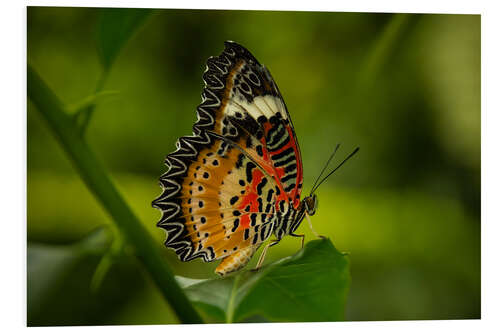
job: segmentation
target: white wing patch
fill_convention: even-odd
[[[287,118],[287,113],[284,105],[281,99],[272,95],[258,96],[254,97],[253,101],[250,103],[242,96],[238,96],[239,94],[230,93],[232,94],[226,107],[223,111],[224,115],[231,116],[238,118],[238,113],[247,112],[250,116],[256,120],[262,115],[268,119],[279,112],[283,118]]]

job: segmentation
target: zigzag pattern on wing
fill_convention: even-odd
[[[202,181],[193,179],[192,166],[201,162],[200,152],[210,148],[212,153],[220,157],[228,155],[234,147],[227,142],[219,140],[212,133],[222,136],[245,151],[246,158],[250,158],[261,170],[270,184],[275,184],[279,188],[273,188],[274,194],[268,198],[276,204],[272,208],[276,217],[271,224],[271,219],[259,221],[260,225],[267,224],[274,226],[279,223],[278,219],[280,211],[290,213],[290,203],[297,207],[302,185],[302,173],[300,152],[292,125],[281,95],[268,70],[263,66],[243,47],[233,42],[225,42],[225,49],[219,56],[209,58],[203,78],[205,86],[202,92],[202,102],[197,108],[197,120],[193,127],[193,135],[180,137],[176,143],[176,151],[167,155],[165,163],[169,169],[160,178],[160,183],[163,190],[161,195],[153,201],[153,206],[161,210],[163,215],[157,225],[167,231],[166,245],[174,249],[181,260],[186,261],[200,257],[207,261],[222,257],[217,249],[204,242],[202,237],[192,238],[193,232],[192,220],[195,216],[184,210],[192,208],[187,202],[191,196],[194,203],[202,197],[183,192],[193,190],[189,184],[198,181],[202,187],[207,187]],[[246,229],[241,227],[233,233],[244,235],[256,230],[255,225]],[[219,242],[218,247],[230,253],[229,243]],[[237,192],[227,194],[225,201],[244,194]],[[285,174],[285,170],[292,170],[293,177]],[[292,155],[287,154],[291,146],[294,150]],[[215,211],[221,208],[214,205],[210,208]],[[213,218],[210,223],[214,224],[221,223]],[[257,242],[263,241],[263,237],[258,237]],[[234,160],[234,166],[242,161]],[[245,182],[245,186],[249,186],[250,182]],[[205,204],[212,204],[209,199]],[[267,140],[271,143],[269,150]],[[287,155],[281,152],[286,149]]]
[[[157,225],[167,231],[166,245],[174,250],[181,260],[186,261],[201,257],[206,261],[223,258],[244,247],[261,243],[270,236],[276,223],[277,217],[275,202],[279,190],[271,177],[234,145],[227,142],[209,132],[206,136],[210,142],[183,138],[179,143],[179,149],[167,158],[172,167],[159,179],[164,191],[152,204],[161,210],[163,215]]]

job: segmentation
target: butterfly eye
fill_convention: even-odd
[[[313,207],[315,208],[313,208],[314,212],[317,210],[319,202],[319,200],[318,200],[316,195],[314,193],[313,198],[313,205],[314,203]]]
[[[318,203],[318,201],[316,196],[314,193],[314,195],[306,197],[305,200],[306,207],[307,213],[310,217],[311,216],[315,214]]]

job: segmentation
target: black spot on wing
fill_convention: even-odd
[[[268,193],[267,198],[266,197],[267,202],[270,202],[274,193],[274,190],[272,189],[270,189]]]
[[[239,218],[238,218],[234,220],[233,224],[233,228],[230,230],[233,232],[235,232],[239,225]]]
[[[295,171],[296,171],[297,168],[295,163],[291,164],[286,167],[285,167],[284,171],[286,172],[284,173],[289,173]]]
[[[291,162],[295,162],[296,161],[296,157],[293,155],[289,157],[280,161],[277,162],[273,165],[276,167],[281,167],[286,165]]]
[[[260,195],[262,194],[262,190],[267,183],[268,182],[267,178],[262,178],[261,182],[257,185],[256,190],[257,188],[257,194]]]
[[[238,158],[236,164],[236,168],[239,168],[237,169],[241,168],[241,167],[243,164],[244,155],[241,152],[238,156]]]
[[[256,225],[256,221],[257,215],[256,213],[252,213],[250,216],[251,222],[252,223],[249,225],[254,226]]]
[[[248,162],[246,166],[246,172],[247,182],[250,183],[252,182],[252,178],[253,178],[252,174],[252,170],[257,167],[256,166],[253,162]]]
[[[296,179],[297,175],[296,173],[290,173],[281,178],[282,183],[283,182],[287,182],[287,181],[292,179]]]
[[[295,184],[293,183],[289,185],[285,188],[284,189],[285,192],[289,192],[293,190],[295,188]]]
[[[295,154],[294,150],[291,146],[283,151],[277,154],[273,155],[271,157],[273,161],[279,160],[286,157],[291,154]]]

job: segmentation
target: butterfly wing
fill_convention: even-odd
[[[181,260],[186,261],[200,257],[207,261],[226,257],[241,249],[260,244],[270,236],[277,218],[275,204],[279,190],[272,178],[242,150],[232,143],[209,132],[205,132],[201,136],[181,137],[178,142],[178,150],[168,156],[166,161],[171,168],[159,179],[165,191],[153,202],[154,206],[162,210],[163,214],[158,226],[167,230],[166,245],[174,249]]]
[[[157,225],[167,230],[166,245],[174,249],[181,260],[185,261],[200,257],[207,261],[226,257],[243,249],[255,248],[270,236],[277,222],[279,212],[290,211],[289,207],[298,208],[302,183],[302,168],[300,151],[289,115],[280,93],[268,70],[263,66],[243,47],[233,42],[226,42],[222,54],[207,61],[207,68],[203,76],[205,87],[202,94],[202,102],[197,109],[198,120],[193,127],[193,135],[180,138],[177,143],[177,150],[167,156],[166,163],[170,169],[159,179],[164,191],[152,204],[164,212]]]
[[[198,120],[194,126],[194,132],[212,131],[225,137],[237,144],[245,150],[271,175],[275,178],[285,196],[283,198],[291,202],[294,208],[299,206],[303,177],[303,170],[299,147],[291,120],[285,104],[277,86],[268,70],[256,60],[251,53],[240,45],[234,42],[225,42],[225,49],[219,56],[209,58],[207,62],[207,68],[203,76],[205,87],[202,94],[203,101],[197,110]]]

